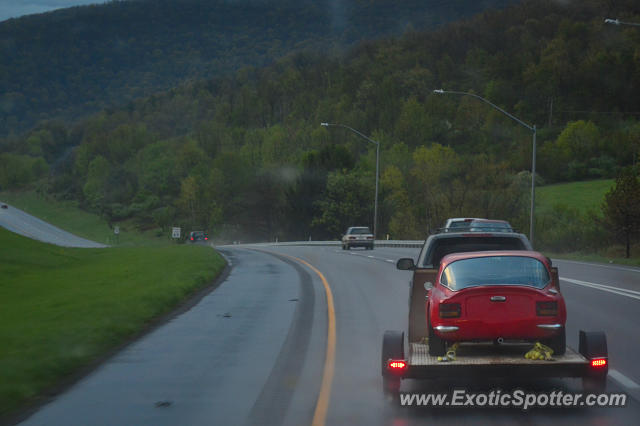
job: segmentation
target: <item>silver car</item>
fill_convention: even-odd
[[[354,227],[349,227],[343,236],[341,241],[343,250],[348,250],[354,247],[364,247],[371,250],[374,248],[374,237],[369,228],[361,226],[356,226]]]

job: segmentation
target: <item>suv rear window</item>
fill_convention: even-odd
[[[527,250],[527,248],[519,238],[509,237],[482,237],[466,236],[458,238],[442,238],[432,247],[431,252],[426,254],[422,267],[428,267],[433,268],[440,264],[441,259],[448,254],[455,253],[477,251],[522,250]]]

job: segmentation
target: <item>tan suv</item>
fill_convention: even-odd
[[[353,247],[364,247],[369,250],[372,250],[374,247],[374,237],[369,228],[367,227],[357,226],[357,227],[349,227],[343,236],[341,241],[343,250],[348,250]]]

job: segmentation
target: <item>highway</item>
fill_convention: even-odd
[[[0,225],[8,230],[21,235],[44,242],[67,247],[96,248],[106,247],[106,245],[94,242],[77,236],[54,226],[44,221],[26,213],[21,210],[9,205],[5,208],[0,209]],[[5,203],[0,201],[0,205]]]
[[[567,337],[569,345],[577,349],[578,329],[605,330],[608,338],[611,370],[607,391],[628,393],[626,408],[535,408],[527,412],[514,408],[407,408],[384,398],[381,391],[380,352],[382,334],[388,329],[406,329],[409,272],[395,269],[395,261],[401,257],[416,257],[418,248],[384,248],[344,251],[334,246],[258,246],[217,247],[231,263],[230,273],[221,285],[193,307],[130,345],[29,417],[24,425],[203,424],[312,424],[342,425],[485,424],[636,424],[640,414],[640,368],[636,361],[640,348],[638,333],[640,322],[640,268],[595,265],[556,260],[568,309]],[[581,391],[580,380],[535,380],[524,383],[505,380],[491,382],[403,381],[402,392],[449,392],[453,387],[477,391],[525,389],[539,391],[557,389],[569,392]],[[335,327],[335,347],[327,334]],[[328,306],[329,296],[333,301],[333,311]]]

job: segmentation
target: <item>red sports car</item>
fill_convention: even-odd
[[[429,289],[426,309],[429,334],[429,350],[432,356],[445,354],[447,344],[466,341],[540,341],[553,349],[556,355],[565,353],[565,338],[566,306],[558,284],[554,280],[549,259],[538,252],[530,251],[486,251],[449,254],[442,259],[435,284]]]

